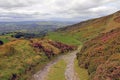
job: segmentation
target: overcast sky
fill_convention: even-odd
[[[119,10],[120,8],[120,0],[0,0],[0,21],[18,21],[35,20],[46,20],[69,21],[80,21],[92,18],[103,16],[113,13]]]

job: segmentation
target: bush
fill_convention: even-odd
[[[0,45],[3,45],[4,44],[3,41],[0,40]]]
[[[75,49],[77,48],[75,46],[67,45],[62,43],[49,40],[41,39],[43,40],[30,40],[30,41],[32,45],[35,49],[39,49],[35,51],[43,51],[49,58],[53,56],[58,54],[63,53],[74,50]]]

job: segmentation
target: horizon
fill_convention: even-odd
[[[79,21],[75,20],[24,20],[12,21],[0,21],[0,23],[16,23],[29,22],[69,22],[78,23],[90,20],[99,18],[111,15],[115,13],[120,11],[119,9],[118,11],[116,11],[112,13],[102,16],[90,18],[83,20]]]

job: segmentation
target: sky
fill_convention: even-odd
[[[32,21],[36,20],[47,21],[81,21],[93,18],[95,18],[111,14],[115,12],[120,10],[120,0],[0,0],[0,21]]]

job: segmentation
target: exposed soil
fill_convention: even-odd
[[[76,52],[71,53],[65,57],[66,61],[67,61],[67,65],[65,73],[65,76],[66,80],[81,80],[77,77],[77,73],[75,72],[74,65],[74,61],[76,57],[76,53],[78,52],[74,51]]]
[[[52,66],[58,62],[60,61],[58,60],[64,59],[65,60],[67,64],[65,72],[65,79],[68,80],[80,80],[76,75],[76,73],[74,69],[74,59],[75,61],[77,51],[73,51],[75,52],[67,53],[69,54],[59,56],[58,58],[54,60],[47,64],[43,70],[41,70],[35,74],[34,74],[33,78],[34,76],[34,80],[45,80],[45,79],[47,76]]]

